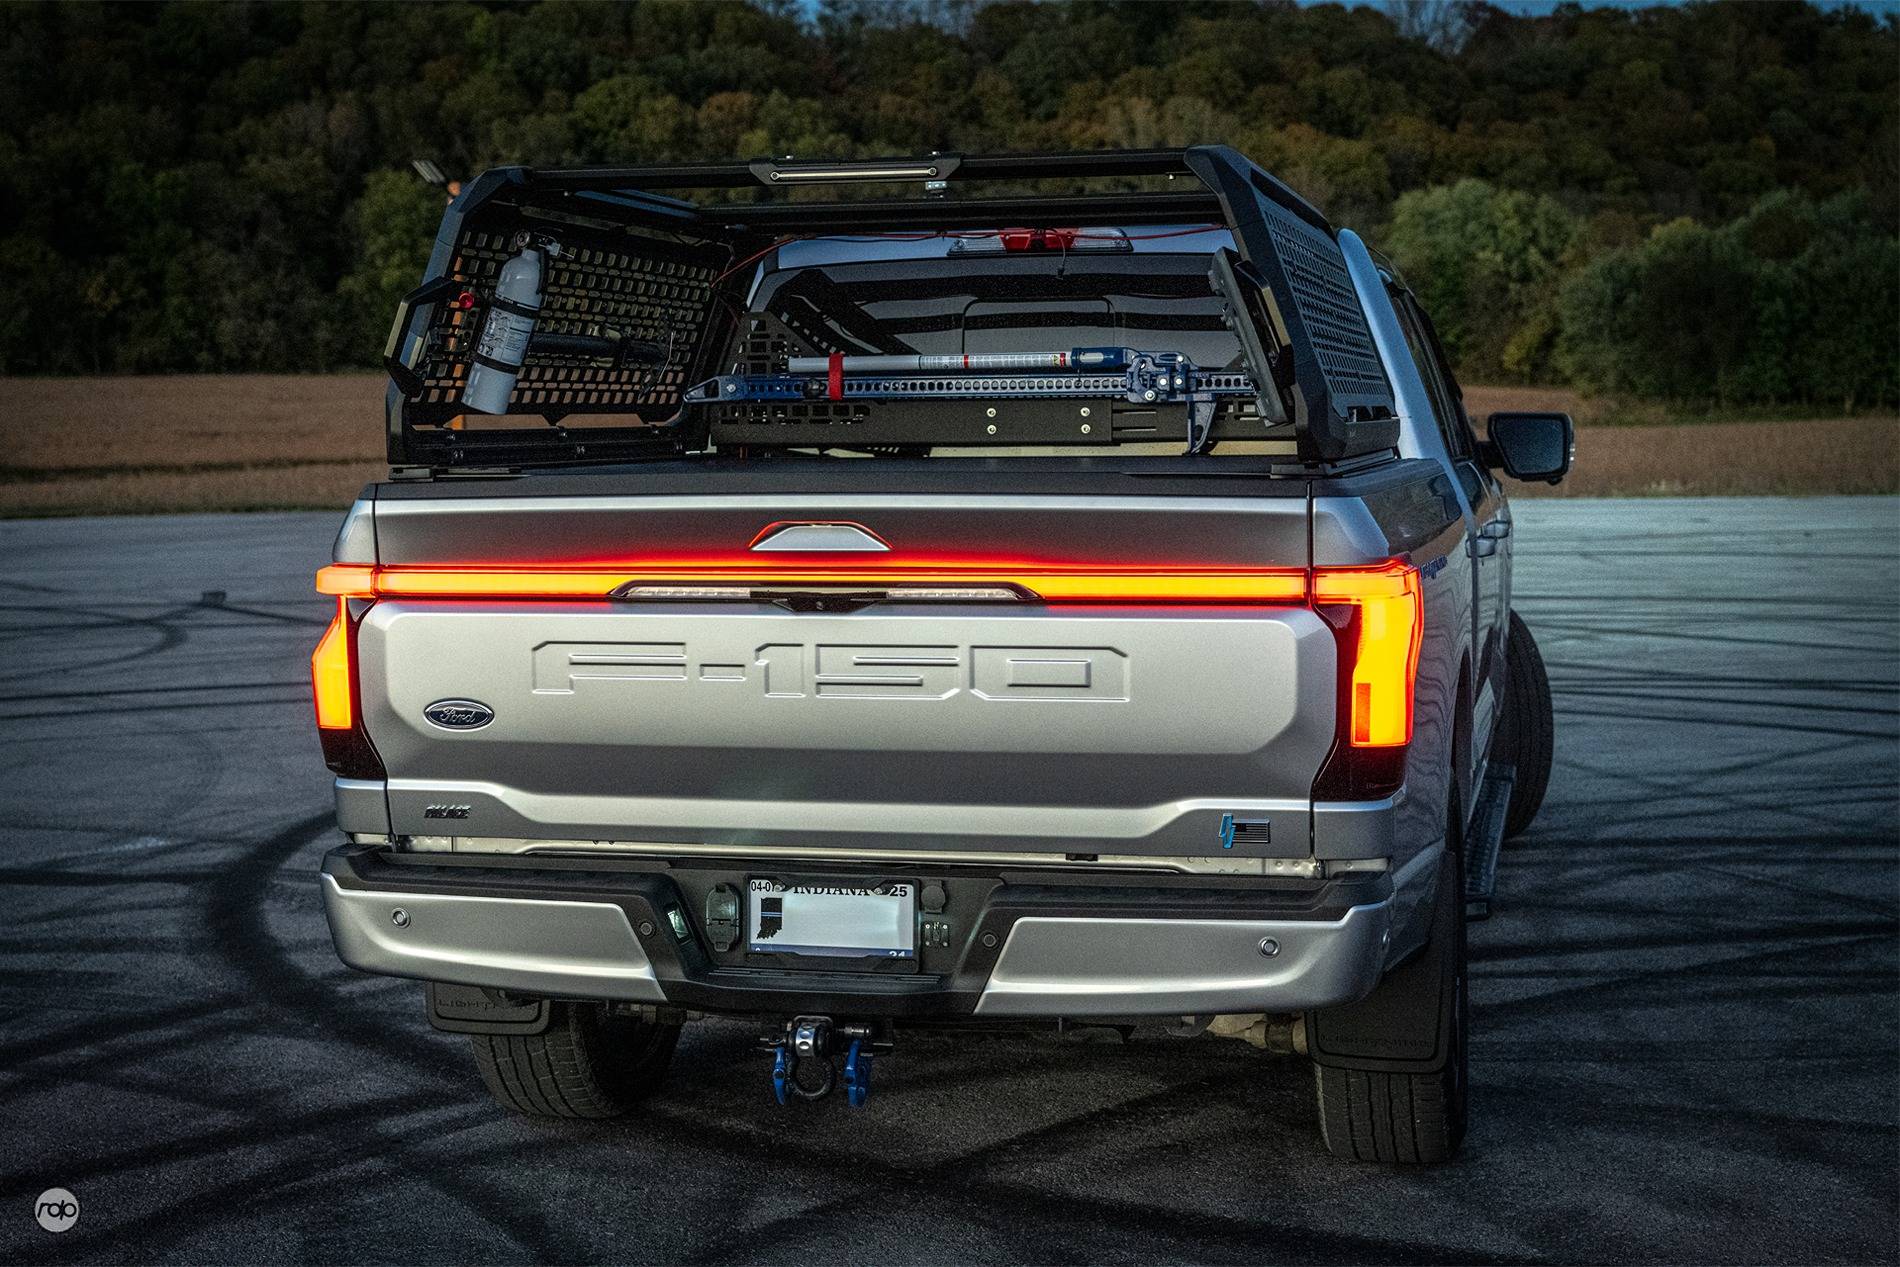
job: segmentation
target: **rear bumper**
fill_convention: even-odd
[[[343,962],[368,972],[561,998],[611,1000],[732,1014],[835,1013],[855,1016],[1045,1018],[1302,1011],[1352,1001],[1370,992],[1383,971],[1392,910],[1390,879],[1382,873],[1343,876],[1327,881],[1125,873],[1087,875],[980,868],[910,868],[904,874],[944,885],[955,935],[905,972],[835,972],[757,963],[771,957],[714,952],[701,927],[702,894],[716,882],[744,883],[744,862],[680,864],[600,858],[425,856],[348,845],[326,856],[321,883],[332,936]],[[683,938],[673,931],[676,912],[687,929]]]

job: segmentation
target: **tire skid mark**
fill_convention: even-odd
[[[923,1190],[933,1204],[950,1197],[995,1216],[1024,1203],[1021,1221],[1007,1220],[1029,1244],[1024,1257],[1042,1262],[1074,1250],[1072,1236],[1045,1241],[1032,1230],[1045,1221],[1070,1222],[1099,1231],[1106,1226],[1133,1233],[1169,1226],[1169,1238],[1205,1253],[1210,1242],[1257,1251],[1265,1238],[1281,1256],[1294,1247],[1298,1261],[1354,1263],[1400,1257],[1413,1262],[1476,1263],[1514,1261],[1471,1248],[1400,1244],[1350,1233],[1175,1210],[1166,1207],[1093,1200],[1065,1192],[1053,1204],[1043,1191],[981,1177],[982,1169],[993,1162],[1019,1160],[1026,1155],[1061,1156],[1067,1144],[1139,1127],[1143,1119],[1169,1113],[1205,1099],[1210,1092],[1240,1092],[1245,1075],[1239,1071],[1205,1076],[1091,1110],[917,1167],[885,1160],[894,1187],[907,1194]],[[720,1263],[780,1234],[805,1236],[815,1218],[854,1218],[864,1208],[865,1192],[855,1190],[763,1224],[744,1227],[702,1246],[684,1260],[690,1263]],[[864,1161],[860,1157],[776,1141],[799,1171],[842,1166],[836,1177],[862,1183]],[[701,1139],[722,1129],[695,1120],[670,1124]],[[736,1152],[757,1142],[728,1132],[723,1151]]]

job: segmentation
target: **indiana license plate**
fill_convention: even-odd
[[[753,952],[848,958],[914,959],[915,955],[916,885],[906,880],[865,884],[819,880],[788,880],[754,877],[749,880],[747,900],[747,949]]]

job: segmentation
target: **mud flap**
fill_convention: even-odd
[[[1457,983],[1464,933],[1464,907],[1460,859],[1448,852],[1438,866],[1429,940],[1416,955],[1387,974],[1372,994],[1359,1002],[1305,1014],[1307,1052],[1316,1064],[1337,1068],[1388,1073],[1431,1073],[1443,1068],[1452,1049],[1452,1030],[1457,1003]]]
[[[543,1033],[549,1026],[550,1006],[547,999],[514,996],[482,987],[426,982],[428,1018],[434,1029],[448,1033],[524,1036]]]

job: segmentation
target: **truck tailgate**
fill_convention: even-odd
[[[971,580],[1035,579],[1038,569],[1148,579],[1119,597],[1111,583],[1089,601],[878,601],[849,610],[793,610],[764,596],[719,594],[704,601],[612,601],[589,595],[383,597],[358,629],[363,722],[387,771],[392,830],[405,834],[800,848],[1176,857],[1306,857],[1311,786],[1334,741],[1337,654],[1332,630],[1302,602],[1157,599],[1165,578],[1305,569],[1308,536],[1304,498],[832,497],[514,498],[382,501],[376,508],[377,559],[383,568],[621,577],[745,576],[762,587],[776,576],[951,568]],[[853,522],[889,548],[805,553],[750,549],[767,529],[789,522]],[[446,700],[480,705],[467,715],[435,709]]]

